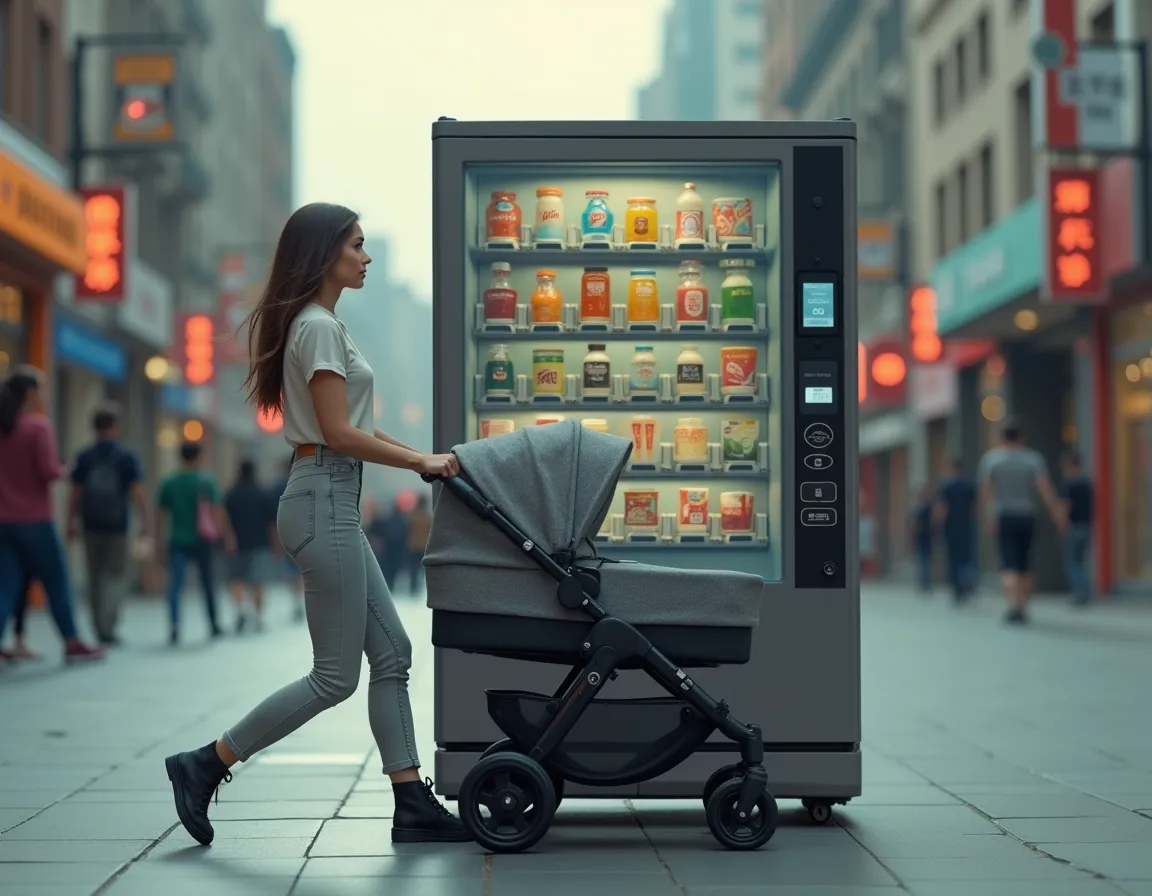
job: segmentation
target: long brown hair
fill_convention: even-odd
[[[343,206],[326,203],[314,203],[301,207],[289,217],[281,233],[266,286],[258,304],[247,317],[250,365],[245,384],[249,402],[265,413],[281,413],[283,399],[283,364],[290,325],[306,304],[315,298],[329,269],[337,259],[358,217],[357,213]]]
[[[19,365],[0,385],[0,435],[9,436],[14,431],[25,402],[28,392],[41,387],[42,372],[31,365]]]

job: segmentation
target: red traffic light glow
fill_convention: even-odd
[[[126,117],[132,120],[139,120],[145,117],[148,112],[148,107],[146,102],[141,99],[135,99],[128,102],[124,108],[124,113]]]

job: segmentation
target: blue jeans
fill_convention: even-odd
[[[1091,529],[1089,524],[1080,523],[1071,525],[1064,538],[1064,559],[1067,578],[1073,594],[1073,599],[1080,604],[1088,603],[1091,599],[1091,577],[1088,565],[1088,551],[1091,541]]]
[[[917,543],[915,552],[916,580],[919,590],[923,592],[930,592],[932,588],[932,544]]]
[[[973,541],[970,535],[964,532],[946,533],[944,537],[945,542],[949,577],[950,583],[956,596],[965,596],[976,588],[976,572],[972,554]]]
[[[171,627],[174,632],[179,628],[181,594],[187,577],[188,564],[192,564],[196,566],[204,596],[209,622],[213,632],[218,629],[216,594],[212,560],[212,547],[206,543],[193,546],[169,545],[169,576],[168,603]]]
[[[67,640],[75,638],[77,633],[71,600],[70,587],[63,550],[54,525],[50,522],[34,523],[0,523],[0,635],[4,632],[23,588],[27,588],[29,579],[38,580],[43,586],[54,621],[62,637]]]

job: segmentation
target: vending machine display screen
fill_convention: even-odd
[[[805,395],[804,399],[806,404],[832,404],[834,400],[833,391],[832,387],[814,387],[810,386],[805,388]]]
[[[801,324],[803,329],[832,329],[836,328],[835,284],[831,282],[803,282],[802,289]]]

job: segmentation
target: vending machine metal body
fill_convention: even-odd
[[[856,366],[856,126],[848,121],[723,123],[547,122],[462,123],[443,119],[434,125],[434,437],[436,450],[563,415],[642,440],[595,547],[605,556],[661,565],[754,572],[765,578],[760,624],[747,665],[700,670],[697,679],[710,693],[725,695],[735,715],[762,726],[772,793],[829,804],[859,796],[861,787]],[[438,649],[435,661],[435,776],[440,792],[454,797],[466,772],[501,734],[486,713],[485,689],[517,687],[550,692],[568,670]],[[606,792],[570,787],[569,796],[698,797],[705,781],[737,748],[717,736],[678,768],[655,780]],[[653,695],[650,680],[625,671],[605,692],[609,698]],[[606,319],[592,310],[600,294],[585,281],[590,272],[609,284],[611,309]],[[499,384],[485,378],[487,359],[504,358]],[[655,319],[642,310],[646,299],[661,306]]]

